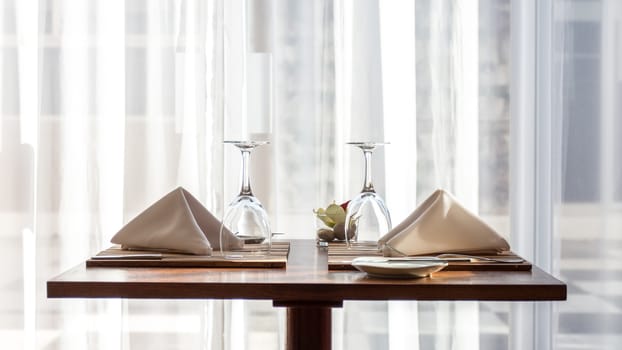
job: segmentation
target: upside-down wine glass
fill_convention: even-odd
[[[259,201],[252,193],[250,183],[250,153],[254,148],[270,143],[267,141],[223,141],[227,144],[232,144],[238,148],[241,152],[242,159],[241,172],[241,187],[240,192],[226,208],[220,231],[220,242],[223,242],[223,228],[227,227],[234,235],[243,240],[245,244],[257,244],[256,249],[253,251],[254,255],[269,255],[271,244],[271,233],[268,214]],[[225,258],[238,258],[241,256],[232,254],[226,255],[221,243],[221,252]]]
[[[348,204],[345,222],[345,235],[348,248],[354,242],[377,242],[379,238],[390,230],[392,226],[389,212],[383,199],[376,193],[372,182],[371,167],[371,158],[373,150],[377,147],[388,144],[384,142],[348,142],[347,144],[355,146],[363,150],[365,168],[364,173],[364,183],[362,191],[354,198]]]

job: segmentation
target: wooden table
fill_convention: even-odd
[[[287,307],[287,330],[286,343],[288,349],[331,349],[331,307],[341,307],[344,300],[447,300],[532,301],[566,300],[566,285],[562,282],[534,266],[531,271],[441,271],[426,278],[407,280],[396,280],[369,278],[363,273],[351,271],[328,271],[326,248],[316,248],[314,240],[293,240],[286,269],[176,268],[87,268],[83,263],[46,282],[48,298],[141,298],[174,299],[255,299],[272,300],[274,307]]]

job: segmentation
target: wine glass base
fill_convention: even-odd
[[[243,237],[244,245],[240,250],[226,251],[222,251],[222,258],[230,260],[238,260],[251,259],[255,260],[260,259],[267,259],[272,257],[271,253],[272,251],[270,242],[264,242],[266,238],[258,237],[248,238],[248,235],[245,240]],[[239,236],[237,237],[243,238]]]
[[[345,243],[348,249],[354,249],[358,251],[369,251],[371,252],[380,251],[381,249],[377,241],[366,240],[360,241],[355,241],[350,240],[350,241]]]
[[[228,260],[243,260],[248,259],[257,260],[266,259],[270,258],[270,255],[264,254],[256,254],[253,253],[249,254],[243,254],[245,255],[237,254],[227,254],[223,256],[223,259]]]
[[[267,237],[255,236],[238,235],[236,236],[244,242],[244,244],[260,244],[264,242],[266,238]]]
[[[234,254],[227,254],[222,256],[224,257],[222,258],[229,260],[241,260],[245,258],[245,256],[244,255]]]

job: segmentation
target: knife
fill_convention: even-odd
[[[123,259],[132,260],[162,260],[162,255],[157,253],[151,254],[139,254],[117,255],[100,255],[92,256],[91,259],[96,260],[125,260]]]
[[[525,260],[519,257],[488,257],[472,255],[451,253],[437,255],[436,257],[444,260],[456,262],[456,261],[477,262],[503,263],[523,263]]]

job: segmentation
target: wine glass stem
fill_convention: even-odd
[[[371,156],[372,152],[373,151],[364,149],[363,152],[364,154],[365,172],[363,191],[364,192],[375,192],[372,182],[371,171]]]
[[[253,196],[251,189],[250,183],[249,164],[250,154],[250,150],[246,149],[241,149],[242,159],[242,164],[241,173],[242,183],[240,193],[240,195]]]

